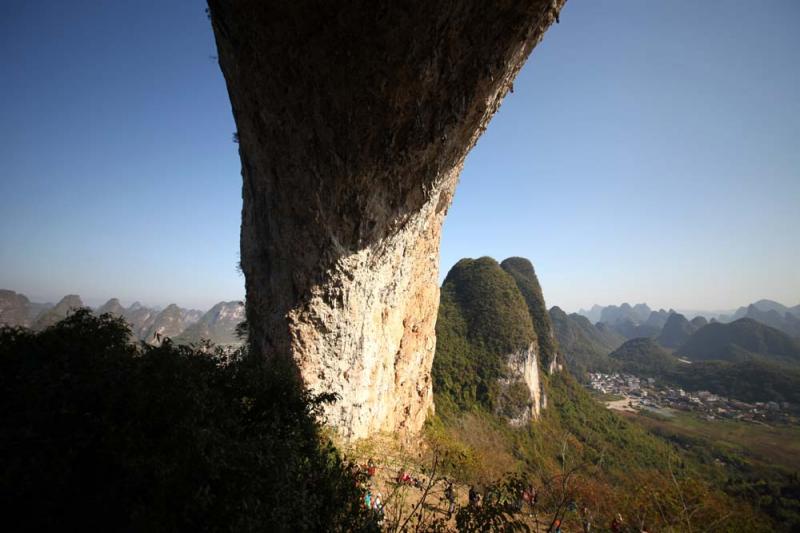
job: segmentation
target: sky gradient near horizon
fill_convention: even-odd
[[[765,297],[795,306],[800,299],[800,2],[694,1],[571,0],[519,74],[515,87],[468,158],[442,234],[441,276],[461,257],[530,257],[542,282],[547,303],[572,311],[593,305],[644,302],[655,308],[727,310]],[[236,270],[241,203],[239,163],[229,102],[203,2],[10,1],[0,19],[0,42],[5,52],[0,97],[0,287],[26,293],[33,301],[53,301],[74,292],[93,306],[113,296],[123,301],[202,308],[243,296],[243,279]]]

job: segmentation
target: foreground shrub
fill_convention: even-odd
[[[150,531],[361,530],[371,528],[370,517],[360,507],[361,496],[353,470],[319,434],[318,418],[321,404],[333,399],[300,392],[289,372],[281,372],[242,352],[225,364],[193,348],[166,343],[160,347],[130,345],[127,325],[120,319],[81,310],[38,335],[21,329],[0,329],[0,496],[3,505],[4,527],[15,530]]]

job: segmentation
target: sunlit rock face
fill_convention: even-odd
[[[528,54],[554,19],[564,0],[487,2],[476,0],[400,3],[361,1],[324,2],[209,1],[210,14],[237,127],[243,178],[241,262],[246,281],[247,318],[252,348],[272,359],[289,360],[304,383],[315,391],[337,392],[342,398],[326,413],[345,438],[357,438],[381,431],[418,431],[432,405],[430,371],[435,343],[434,328],[438,302],[438,257],[441,226],[465,157],[496,110]]]
[[[526,349],[511,353],[507,357],[507,377],[501,379],[501,387],[508,387],[516,385],[523,386],[526,393],[526,399],[508,413],[498,413],[504,415],[512,426],[523,427],[531,421],[539,418],[543,405],[542,405],[544,397],[539,374],[539,363],[537,359],[537,343],[533,343]]]

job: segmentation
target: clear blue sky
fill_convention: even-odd
[[[595,304],[647,301],[653,307],[727,309],[764,297],[794,305],[800,302],[800,53],[800,1],[571,0],[519,76],[515,88],[468,159],[442,238],[442,275],[460,257],[523,255],[535,262],[548,302],[571,310]],[[0,44],[4,53],[0,89],[0,285],[44,302],[74,291],[93,305],[112,296],[162,305],[172,302],[199,308],[243,296],[243,280],[236,270],[241,201],[238,155],[231,137],[235,128],[202,1],[9,1],[0,20]]]

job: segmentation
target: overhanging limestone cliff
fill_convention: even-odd
[[[557,14],[565,0],[498,1],[470,0],[400,2],[348,1],[334,2],[238,0],[209,0],[210,15],[237,126],[243,177],[241,262],[246,281],[248,323],[252,348],[268,357],[289,359],[311,390],[335,392],[342,396],[327,416],[346,438],[362,437],[377,431],[419,430],[432,403],[430,371],[435,344],[434,327],[438,302],[438,260],[440,229],[466,155],[498,107],[523,62]]]

